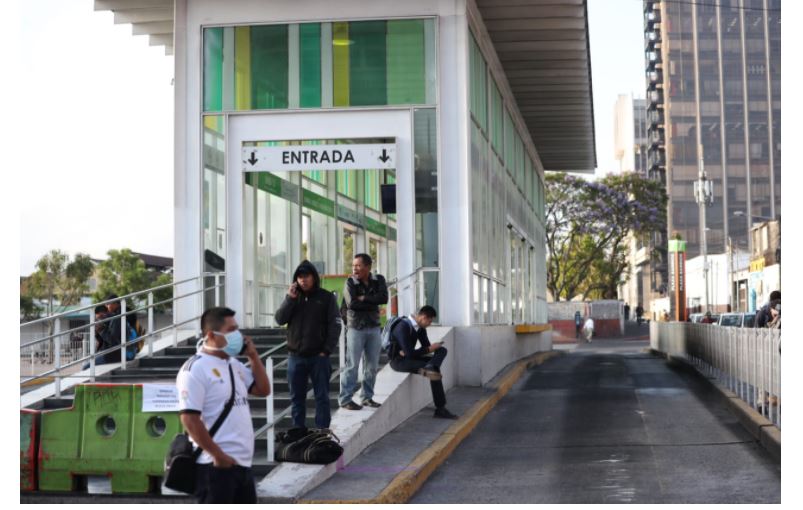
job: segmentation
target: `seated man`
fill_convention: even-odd
[[[456,419],[457,417],[445,408],[446,400],[440,368],[447,354],[446,348],[440,343],[430,344],[426,330],[436,316],[436,310],[428,305],[424,305],[415,316],[409,316],[395,324],[391,333],[392,337],[389,355],[392,369],[399,372],[407,372],[421,375],[430,379],[432,393],[436,409],[434,413],[435,418]],[[420,342],[421,347],[416,350],[415,345]]]

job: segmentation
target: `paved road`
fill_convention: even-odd
[[[642,352],[647,342],[595,340],[529,371],[432,476],[411,502],[420,503],[780,503],[780,467],[744,430],[722,400],[699,376]]]

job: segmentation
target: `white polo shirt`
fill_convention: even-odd
[[[235,459],[238,465],[245,467],[251,467],[254,450],[254,433],[248,401],[248,391],[254,382],[253,372],[235,358],[223,359],[200,351],[182,366],[176,381],[179,394],[179,411],[193,411],[200,412],[202,421],[209,430],[221,414],[226,403],[231,396],[231,381],[228,368],[230,363],[233,370],[235,385],[235,402],[229,414],[213,437],[216,444],[228,455]],[[196,463],[208,464],[213,462],[212,456],[204,450]]]

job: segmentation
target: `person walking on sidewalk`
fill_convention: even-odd
[[[590,343],[594,332],[594,323],[593,319],[589,316],[585,322],[583,328],[585,337],[588,343]]]
[[[381,347],[381,336],[379,314],[379,306],[388,303],[388,291],[385,279],[382,275],[371,273],[373,259],[367,254],[361,253],[354,257],[352,265],[353,274],[347,279],[344,286],[343,295],[347,311],[346,358],[345,369],[341,372],[339,402],[340,407],[349,410],[359,410],[363,406],[377,407],[381,405],[373,400],[375,382]],[[356,389],[358,367],[361,357],[363,362],[362,406],[353,401],[353,395]]]
[[[330,356],[337,346],[342,325],[335,295],[321,287],[319,274],[313,264],[304,259],[293,274],[293,282],[290,286],[284,300],[275,314],[275,320],[280,325],[287,324],[288,366],[288,379],[294,427],[306,428],[306,399],[308,382],[311,378],[315,399],[315,424],[317,428],[328,429],[331,421],[329,398],[331,370]]]
[[[440,368],[447,355],[447,349],[440,343],[430,344],[426,331],[436,316],[436,310],[431,306],[425,305],[415,315],[411,315],[395,323],[391,332],[392,339],[389,354],[391,367],[394,371],[411,373],[421,375],[430,379],[431,389],[435,406],[434,418],[454,419],[458,417],[445,408],[446,400]],[[421,347],[416,350],[415,345],[420,342]]]
[[[582,316],[579,310],[577,311],[576,311],[574,315],[574,319],[576,331],[576,339],[579,339],[581,334],[582,326],[583,322],[582,320]]]

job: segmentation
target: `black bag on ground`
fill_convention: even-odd
[[[277,446],[274,459],[279,462],[293,462],[315,464],[328,464],[337,460],[342,455],[343,450],[336,435],[327,429],[316,429],[294,428],[284,432],[276,433],[276,440]]]
[[[196,487],[196,462],[202,452],[202,448],[194,449],[188,433],[184,432],[176,435],[170,444],[165,460],[165,467],[164,486],[172,490],[183,492],[189,494],[194,494]],[[235,384],[231,364],[229,368],[232,390],[230,398],[226,403],[222,412],[209,431],[209,435],[213,437],[232,409],[235,397]]]

